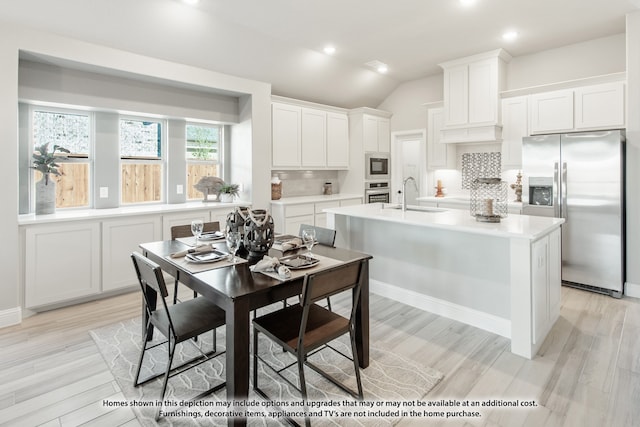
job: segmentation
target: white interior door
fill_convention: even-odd
[[[392,183],[392,202],[397,202],[396,198],[398,191],[402,189],[402,182],[410,176],[415,179],[418,187],[417,191],[413,183],[409,182],[406,189],[407,193],[406,196],[407,204],[418,204],[416,198],[426,190],[426,144],[425,133],[422,129],[417,131],[398,132],[393,134],[393,138]]]

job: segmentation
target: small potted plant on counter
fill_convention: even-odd
[[[55,181],[51,179],[50,175],[60,176],[62,174],[59,169],[60,165],[56,162],[61,158],[65,158],[71,151],[58,145],[54,145],[52,151],[49,151],[49,142],[36,148],[33,153],[33,163],[31,168],[41,172],[42,178],[36,182],[36,214],[49,214],[55,212],[56,192],[55,185]]]
[[[239,184],[223,184],[219,189],[219,200],[222,202],[232,202],[235,196],[237,196],[239,192]]]

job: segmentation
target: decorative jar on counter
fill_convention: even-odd
[[[500,222],[501,218],[506,218],[508,210],[507,201],[508,196],[507,191],[507,183],[498,178],[478,178],[472,181],[471,190],[471,198],[470,213],[480,222]]]

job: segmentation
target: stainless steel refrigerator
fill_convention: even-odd
[[[563,283],[619,297],[623,294],[625,275],[625,240],[624,167],[625,137],[623,130],[534,136],[523,138],[523,213],[529,215],[552,216],[566,218],[562,228],[562,279]]]

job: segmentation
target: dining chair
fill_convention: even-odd
[[[131,256],[138,279],[144,298],[144,305],[147,318],[147,322],[140,355],[136,371],[134,386],[137,387],[159,377],[164,375],[163,382],[159,401],[163,402],[169,378],[186,371],[224,353],[217,351],[216,336],[215,329],[225,324],[225,312],[206,298],[196,298],[170,305],[165,301],[168,294],[160,266],[137,252],[133,252]],[[154,375],[141,381],[140,374],[146,351],[167,343],[168,358],[165,372]],[[197,349],[200,354],[192,359],[176,367],[171,368],[177,344],[188,341]],[[202,348],[202,344],[198,345],[190,339],[209,331],[213,331],[213,347],[211,351],[205,352]],[[148,344],[149,332],[153,327],[158,330],[166,340],[152,345]],[[196,400],[225,387],[226,383],[222,382],[192,399]],[[161,404],[158,408],[155,419],[159,419],[160,411],[165,405]],[[161,302],[160,307],[153,303],[156,294]],[[150,292],[155,291],[155,295]]]
[[[277,311],[253,319],[253,378],[254,390],[267,400],[272,400],[258,385],[258,360],[301,393],[306,414],[308,413],[307,400],[307,388],[304,371],[306,365],[357,399],[362,400],[363,396],[355,337],[355,323],[357,303],[362,286],[364,261],[359,260],[340,265],[314,273],[307,274],[304,278],[301,303],[285,307]],[[309,356],[327,348],[330,349],[352,361],[355,372],[357,391],[355,391],[309,360]],[[283,368],[273,366],[260,355],[258,345],[260,332],[285,351],[292,354],[297,360]],[[348,319],[315,303],[329,296],[347,291],[353,291],[351,311]],[[351,357],[332,346],[331,342],[345,334],[349,334],[351,349]],[[298,385],[283,376],[281,372],[295,365],[298,369]],[[305,425],[310,426],[310,419],[305,415]]]
[[[336,230],[317,226],[313,226],[306,224],[301,224],[299,228],[299,237],[302,237],[302,233],[304,229],[315,229],[317,244],[330,247],[334,247],[335,243],[336,234]],[[330,298],[327,298],[327,308],[331,311],[331,303]]]
[[[192,237],[191,227],[190,223],[185,225],[177,225],[171,227],[171,240],[175,240],[181,238]],[[209,232],[220,231],[220,226],[218,221],[213,222],[205,222],[203,225],[203,233]],[[176,279],[174,282],[174,290],[173,303],[175,304],[178,300],[178,285],[179,281]],[[196,291],[193,291],[194,299],[198,295]]]

